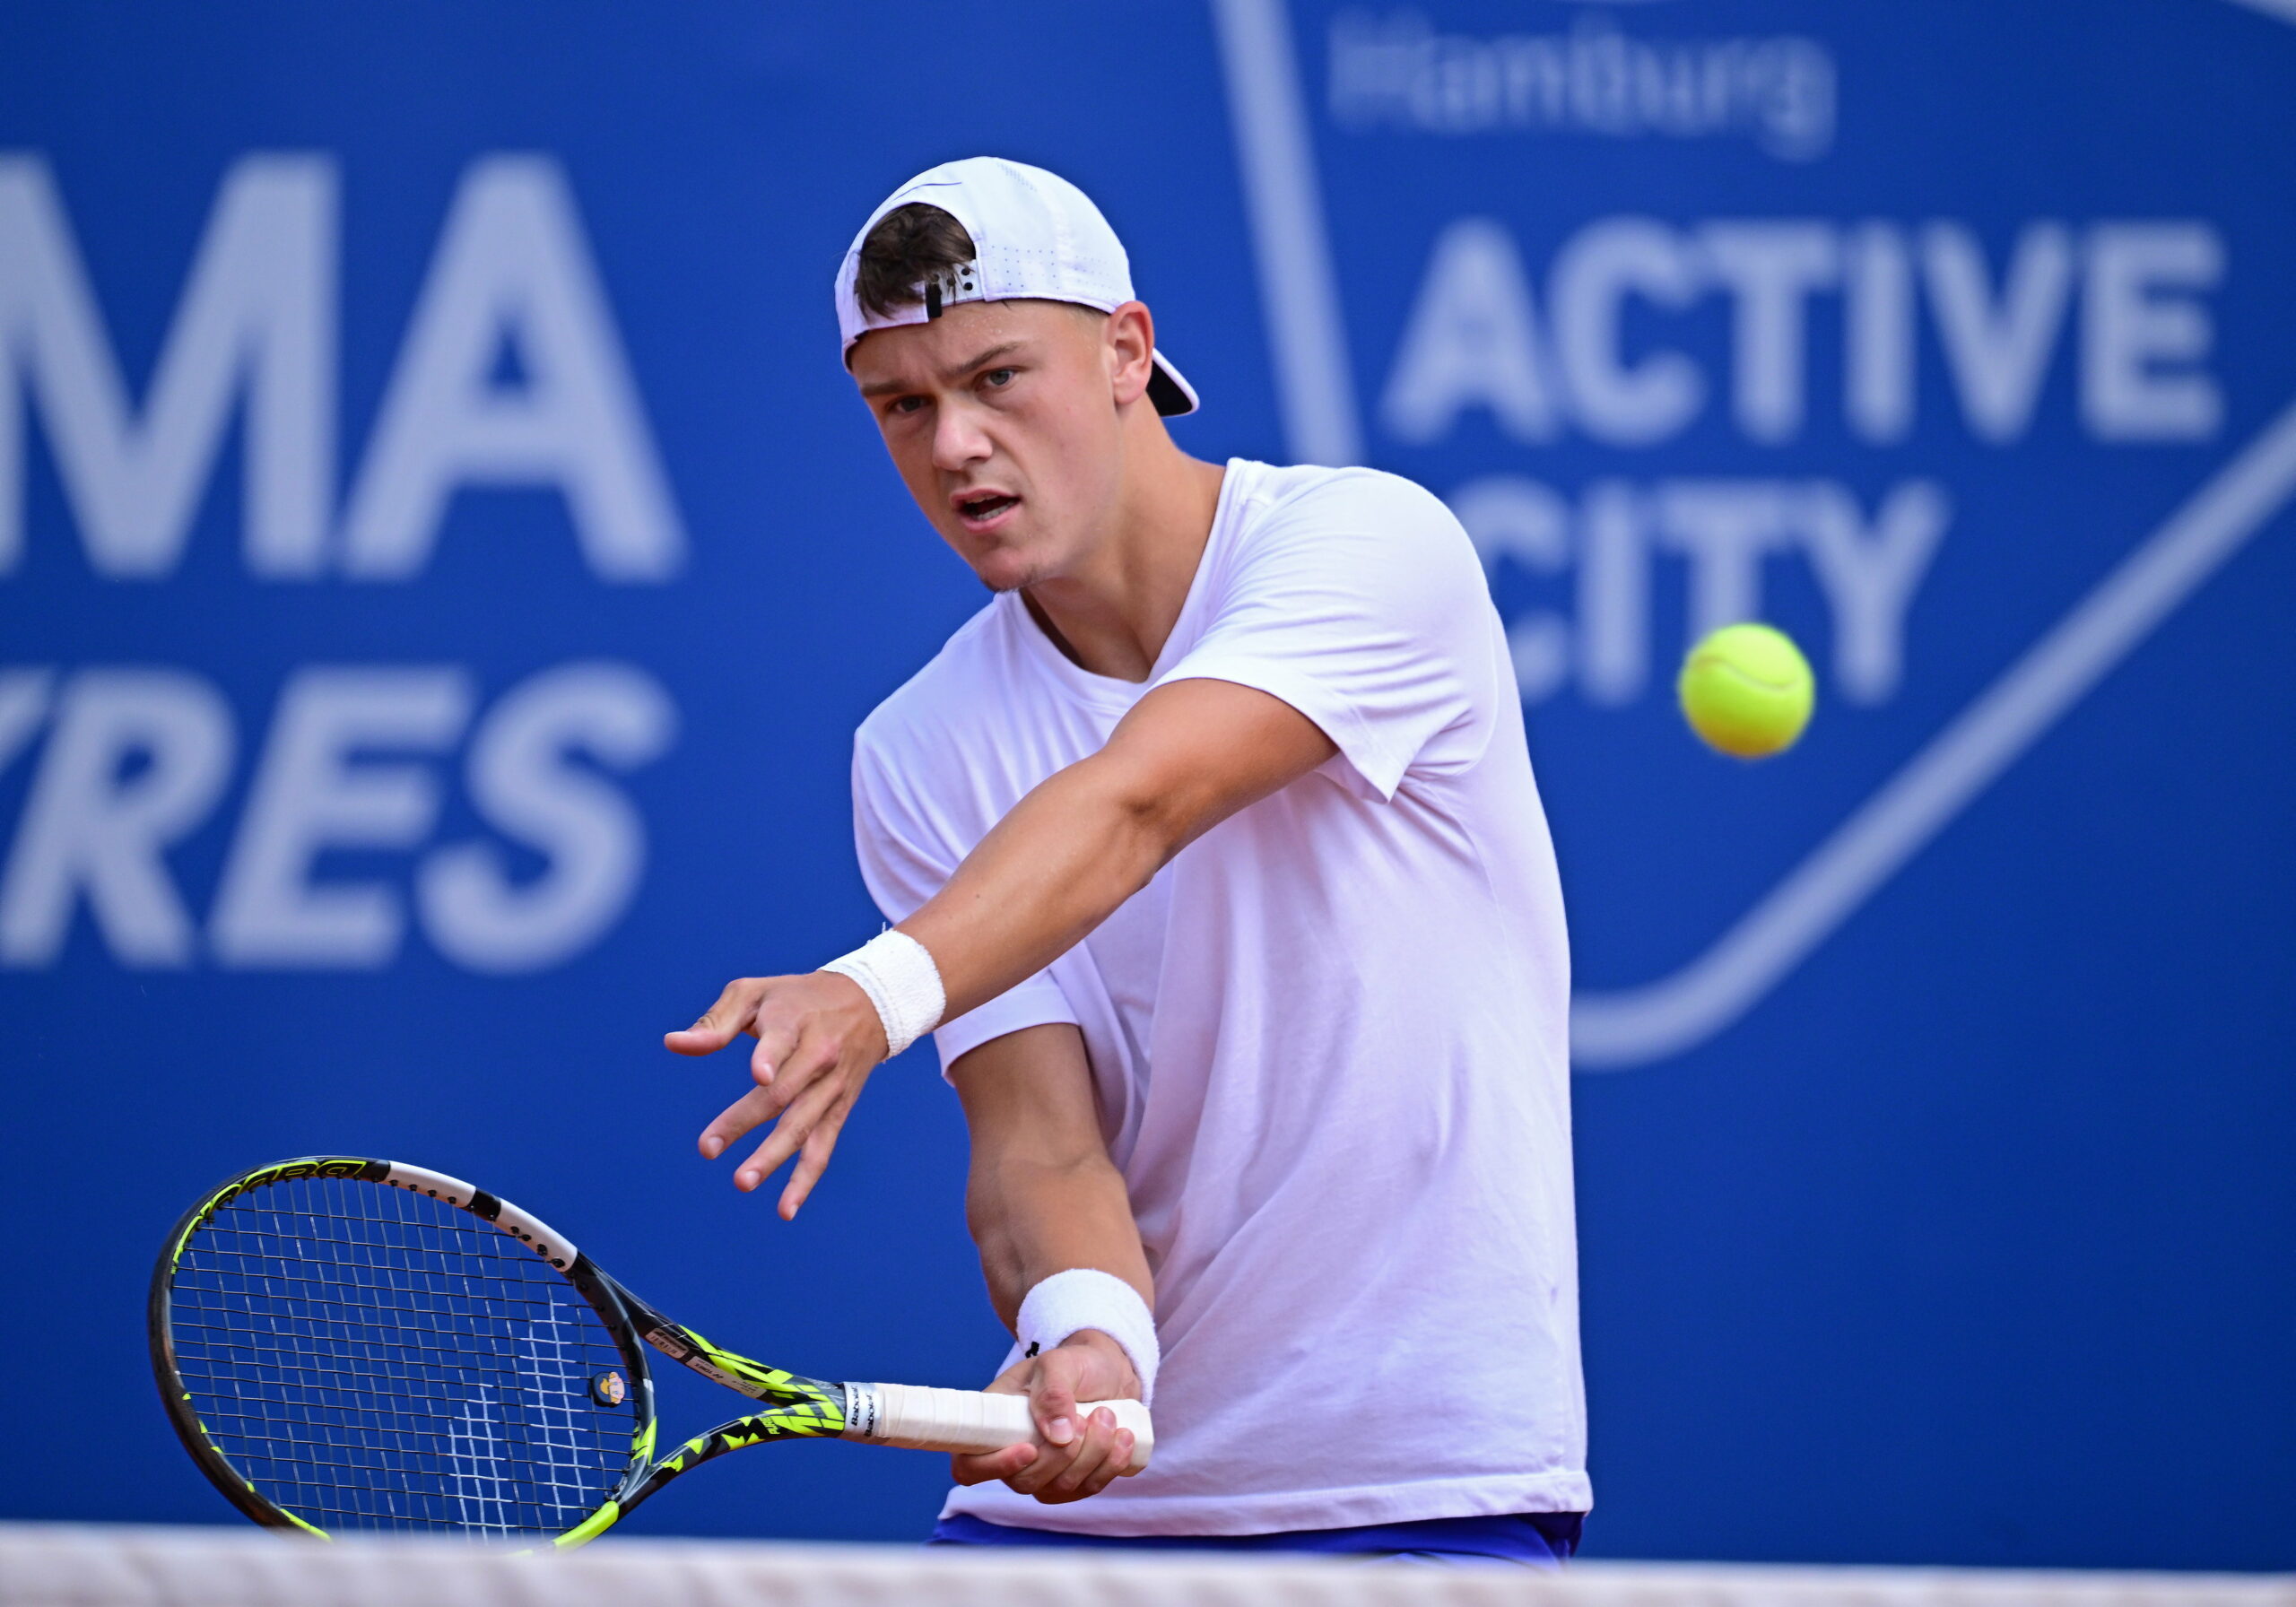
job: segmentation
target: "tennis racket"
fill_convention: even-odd
[[[378,1160],[317,1156],[277,1163],[234,1176],[183,1216],[158,1259],[149,1299],[149,1340],[160,1389],[177,1434],[212,1483],[254,1522],[323,1534],[358,1530],[453,1531],[545,1537],[564,1547],[591,1540],[670,1481],[727,1452],[776,1440],[834,1437],[946,1452],[987,1452],[1036,1438],[1025,1397],[900,1385],[825,1382],[779,1370],[719,1348],[639,1300],[552,1228],[499,1197],[428,1169]],[[658,1456],[648,1346],[762,1405]],[[1145,1466],[1153,1446],[1150,1417],[1138,1401],[1102,1402],[1135,1436],[1133,1466]]]

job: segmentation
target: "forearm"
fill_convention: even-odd
[[[1070,1023],[1045,1023],[996,1038],[960,1057],[950,1069],[951,1080],[964,1107],[972,1143],[966,1209],[994,1307],[1009,1327],[1014,1325],[1022,1299],[1032,1288],[1055,1273],[1081,1267],[1108,1273],[1129,1283],[1152,1310],[1152,1281],[1123,1177],[1108,1155],[1095,1108],[1091,1074],[1081,1032]]]
[[[1190,842],[1237,812],[1306,775],[1337,751],[1313,722],[1275,697],[1248,687],[1214,680],[1185,680],[1151,691],[1120,720],[1102,751],[1051,776],[1025,796],[979,841],[934,897],[898,926],[925,949],[937,969],[944,1019],[967,1013],[1045,967],[1083,938]]]
[[[1131,1285],[1152,1310],[1153,1283],[1133,1217],[1122,1177],[1103,1155],[1062,1164],[1010,1161],[975,1168],[968,1191],[968,1212],[993,1307],[1008,1327],[1015,1326],[1021,1302],[1032,1287],[1053,1274],[1076,1267],[1111,1273]]]
[[[1177,825],[1166,812],[1139,796],[1136,783],[1121,768],[1096,756],[1055,774],[1029,793],[977,846],[935,896],[898,926],[935,957],[946,1000],[944,1019],[957,1017],[997,996],[1065,952],[1149,882],[1179,845]]]
[[[994,1386],[1028,1392],[1049,1445],[1068,1447],[1038,1468],[1029,1454],[957,1464],[960,1479],[1010,1478],[1032,1466],[1040,1479],[1065,1480],[1079,1466],[1125,1465],[1131,1446],[1107,1414],[1096,1413],[1076,1438],[1078,1404],[1119,1398],[1151,1399],[1157,1366],[1152,1277],[1122,1176],[1109,1157],[1097,1114],[1091,1070],[1082,1035],[1073,1024],[1052,1021],[1006,1034],[965,1054],[950,1067],[951,1081],[964,1105],[973,1146],[966,1205],[994,1308],[1018,1335],[1025,1301],[1037,1353],[1023,1356]],[[1136,1302],[1096,1277],[1057,1278],[1078,1269],[1118,1278],[1138,1297]],[[1090,1490],[1063,1485],[1066,1494],[1041,1494],[1041,1499],[1071,1498]]]

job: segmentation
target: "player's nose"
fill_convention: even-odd
[[[940,408],[933,438],[933,460],[935,467],[945,473],[959,473],[987,459],[993,449],[978,417],[971,409],[961,405]]]

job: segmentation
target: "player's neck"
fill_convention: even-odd
[[[1091,673],[1135,682],[1147,680],[1185,604],[1216,515],[1224,468],[1182,453],[1153,416],[1126,431],[1124,482],[1108,527],[1083,561],[1059,577],[1024,587],[1024,599],[1037,622],[1070,659]]]

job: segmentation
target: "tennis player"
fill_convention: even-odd
[[[702,1055],[754,1033],[753,1088],[706,1130],[706,1157],[773,1121],[735,1177],[748,1190],[795,1157],[779,1209],[791,1216],[813,1186],[872,1068],[931,1029],[972,1134],[969,1213],[994,1305],[1018,1339],[995,1388],[1029,1394],[1046,1444],[962,1458],[935,1538],[954,1542],[1178,1544],[1560,1561],[1587,1510],[1567,1081],[1568,963],[1561,900],[1506,642],[1468,537],[1436,497],[1388,473],[1190,458],[1166,430],[1197,397],[1158,345],[1116,234],[1081,191],[1040,169],[977,158],[932,169],[885,200],[855,239],[835,285],[846,363],[917,505],[994,595],[858,732],[853,779],[861,866],[891,929],[812,975],[737,980],[671,1048]],[[1080,1400],[1148,1400],[1159,1429],[1152,1467],[1123,1479],[1130,1437]]]

